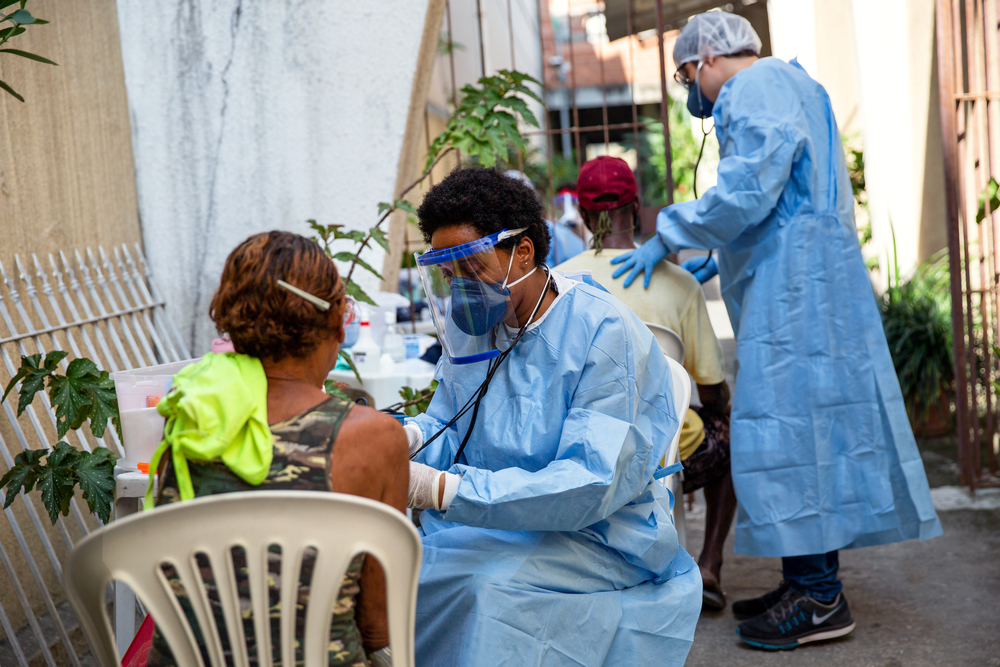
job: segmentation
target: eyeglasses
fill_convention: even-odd
[[[673,76],[674,80],[680,85],[687,90],[690,90],[693,82],[687,78],[682,69],[677,69]]]

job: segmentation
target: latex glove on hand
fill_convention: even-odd
[[[615,280],[628,271],[631,270],[623,284],[625,288],[629,287],[640,273],[645,273],[644,280],[644,288],[649,288],[653,270],[657,264],[667,258],[669,251],[659,236],[654,236],[636,250],[611,259],[611,264],[623,264],[612,276]]]
[[[410,461],[410,476],[407,503],[408,507],[418,509],[433,509],[445,512],[456,494],[461,480],[461,475],[440,471],[427,465]]]
[[[682,263],[681,267],[692,273],[699,283],[703,284],[718,274],[718,268],[714,256],[708,258],[706,263],[706,258],[699,256],[690,258]]]
[[[419,427],[413,423],[406,423],[403,427],[407,437],[409,451],[411,455],[423,445],[423,436]]]

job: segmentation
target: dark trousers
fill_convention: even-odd
[[[828,603],[834,600],[842,589],[842,585],[837,576],[839,566],[838,551],[833,551],[828,553],[793,557],[783,557],[782,562],[784,579],[792,583],[795,589],[822,603]]]

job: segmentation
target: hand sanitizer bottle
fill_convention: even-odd
[[[352,347],[350,351],[353,360],[359,372],[363,377],[366,373],[373,373],[380,370],[381,356],[381,350],[373,338],[369,321],[365,318],[361,323],[357,342]]]

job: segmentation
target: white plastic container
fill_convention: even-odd
[[[380,370],[381,362],[381,348],[374,340],[369,320],[362,320],[358,340],[351,349],[351,356],[359,372],[363,376],[367,373],[376,373]]]
[[[138,463],[149,463],[156,449],[162,440],[165,422],[165,418],[159,413],[156,407],[130,410],[121,410],[120,415],[125,456],[115,464],[120,467],[127,470],[138,470]]]
[[[148,463],[162,439],[165,420],[154,407],[149,406],[149,398],[163,399],[172,385],[174,375],[189,364],[196,363],[198,359],[183,361],[110,374],[115,383],[115,390],[118,399],[125,456],[115,464],[126,470],[138,470],[138,463]]]
[[[383,337],[382,350],[383,354],[388,354],[394,362],[400,362],[405,361],[407,357],[405,341],[396,324],[397,320],[395,311],[390,312],[386,311],[384,315],[385,329],[385,333]]]

